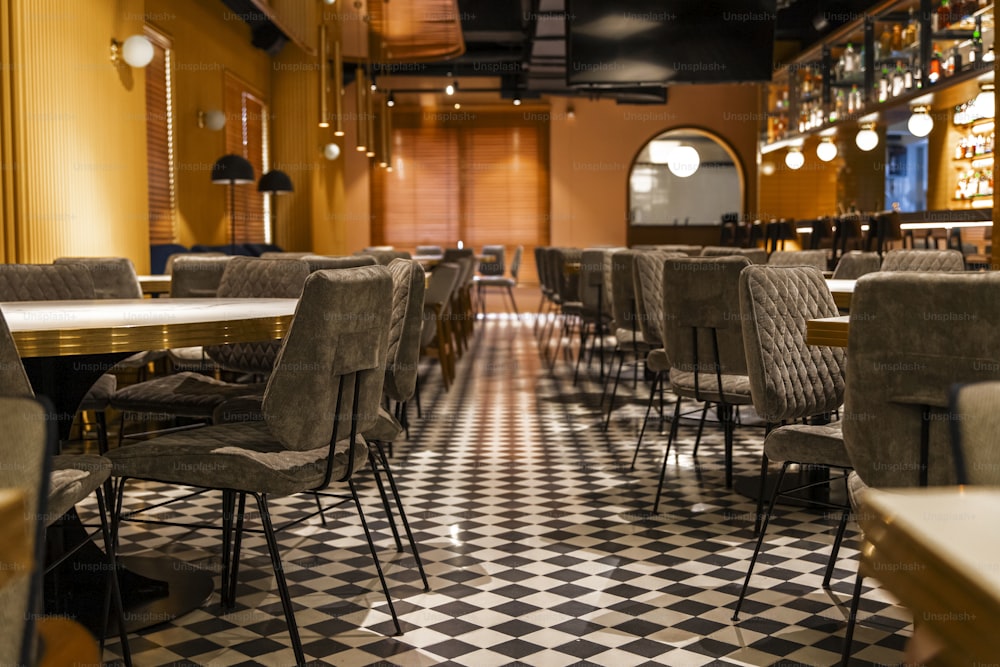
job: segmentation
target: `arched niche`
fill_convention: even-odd
[[[744,209],[745,180],[742,167],[734,151],[723,141],[711,133],[694,128],[678,128],[662,132],[648,141],[637,154],[630,169],[628,182],[629,224],[633,227],[680,226],[720,226],[724,214],[742,215]]]

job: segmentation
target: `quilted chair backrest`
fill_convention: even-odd
[[[178,256],[173,263],[171,271],[171,298],[211,298],[217,295],[218,288],[228,263],[235,256],[204,256],[192,254]]]
[[[868,273],[879,271],[881,266],[882,258],[875,252],[868,252],[852,251],[842,255],[835,268],[833,275],[833,279],[855,280]]]
[[[301,257],[309,266],[310,272],[319,270],[332,269],[353,268],[363,266],[369,266],[378,264],[375,258],[368,255],[350,256],[335,257],[306,254]]]
[[[747,369],[742,332],[739,296],[739,274],[750,262],[745,256],[729,256],[668,259],[664,265],[663,288],[664,316],[663,325],[664,345],[672,367],[682,371],[704,373],[714,375],[716,371],[716,344],[718,351],[719,371],[724,374],[747,375]]]
[[[962,272],[876,272],[859,278],[851,302],[847,360],[847,384],[843,422],[844,441],[856,473],[871,487],[907,487],[920,485],[922,464],[922,435],[927,434],[926,478],[930,486],[955,484],[957,479],[951,445],[949,402],[952,385],[1000,380],[1000,352],[996,345],[996,333],[1000,328],[1000,274],[993,272],[970,274]]]
[[[97,297],[90,271],[80,264],[0,264],[0,301],[31,301],[93,299]]]
[[[618,250],[612,255],[611,276],[612,302],[612,312],[616,328],[636,331],[640,329],[637,310],[634,274],[634,266],[635,258],[641,251],[629,250]]]
[[[309,265],[301,259],[264,259],[238,256],[231,259],[227,264],[217,291],[218,298],[298,298],[309,272]],[[226,370],[247,373],[266,374],[272,370],[281,341],[262,341],[255,343],[239,343],[205,347],[206,354]]]
[[[517,283],[524,250],[523,245],[520,245],[516,247],[510,267],[510,275],[516,284]]]
[[[580,264],[582,257],[582,250],[575,248],[554,248],[551,252],[549,269],[562,303],[574,302],[579,300],[579,273],[568,270],[568,264]]]
[[[742,271],[740,277],[740,300],[744,343],[754,408],[759,415],[772,424],[800,419],[837,410],[843,401],[845,387],[846,351],[842,348],[809,345],[805,342],[806,322],[810,319],[838,316],[838,309],[819,269],[812,267],[776,267],[752,265]]]
[[[1000,382],[994,381],[963,385],[955,388],[952,394],[952,435],[959,483],[983,485],[1000,486],[1000,440],[997,436],[1000,430]]]
[[[452,295],[457,287],[461,269],[457,263],[445,262],[436,266],[432,272],[425,293],[425,305],[422,316],[421,347],[424,347],[430,343],[436,333],[436,317],[433,306],[440,305],[442,316],[448,316]]]
[[[685,257],[686,253],[652,250],[639,252],[634,256],[634,273],[636,300],[640,328],[645,341],[655,346],[662,345],[663,300],[662,296],[663,282],[663,266],[668,259]]]
[[[809,266],[814,267],[821,271],[827,270],[827,250],[818,249],[816,250],[784,251],[776,251],[772,253],[768,259],[767,264],[771,266],[787,267],[788,266]]]
[[[881,265],[881,271],[919,271],[924,272],[965,271],[964,258],[960,251],[952,249],[945,250],[893,250],[886,254]]]
[[[758,264],[766,264],[768,261],[768,255],[765,249],[759,248],[742,248],[727,246],[706,246],[701,249],[700,256],[709,257],[731,256],[734,255],[746,257],[751,263]]]
[[[604,299],[603,291],[604,287],[604,257],[605,251],[601,249],[584,249],[581,254],[581,261],[578,284],[578,288],[584,314],[596,318],[599,309],[604,319],[610,319],[609,303]]]
[[[287,449],[301,451],[315,449],[350,437],[352,417],[357,419],[357,434],[369,429],[376,423],[383,387],[392,299],[392,280],[387,269],[381,265],[314,272],[308,276],[292,323],[283,341],[264,393],[262,412],[270,431]],[[358,403],[353,403],[356,384]]]
[[[415,392],[419,355],[425,287],[425,272],[417,261],[396,259],[387,267],[392,276],[393,290],[392,312],[389,333],[387,360],[383,392],[391,399],[399,402],[408,401]]]
[[[7,397],[33,397],[34,393],[24,368],[13,338],[6,321],[0,312],[0,396]]]
[[[91,274],[97,298],[104,299],[121,299],[142,298],[143,294],[133,263],[130,259],[122,257],[89,257],[83,258],[65,257],[54,260],[54,264],[79,264],[85,267]]]

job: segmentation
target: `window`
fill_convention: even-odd
[[[531,265],[534,246],[548,243],[549,180],[548,175],[548,136],[544,113],[477,111],[455,112],[399,111],[393,113],[393,172],[375,168],[372,192],[373,244],[408,248],[428,244],[454,247],[460,239],[467,247],[479,248],[487,244],[502,244],[508,248],[508,265],[515,246],[525,245],[524,262]]]
[[[267,107],[262,96],[233,74],[226,72],[224,105],[227,119],[225,130],[226,152],[243,156],[252,164],[257,179],[268,170],[269,162],[267,149],[268,141]],[[236,243],[261,243],[270,241],[269,217],[268,202],[264,194],[258,192],[255,184],[237,187],[234,214],[236,238],[232,241]]]
[[[175,242],[175,195],[173,161],[173,126],[171,72],[172,58],[172,45],[168,38],[146,26],[145,33],[153,45],[154,57],[146,69],[147,152],[149,225],[150,245]]]

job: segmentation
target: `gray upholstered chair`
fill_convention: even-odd
[[[501,273],[496,275],[482,275],[474,277],[477,291],[477,297],[481,311],[485,317],[486,309],[486,293],[491,289],[500,289],[502,295],[505,291],[515,315],[520,318],[519,312],[514,298],[513,289],[518,284],[519,274],[523,253],[523,246],[519,245],[515,250],[510,267],[510,274],[508,278]]]
[[[172,262],[170,293],[171,298],[210,298],[215,297],[226,266],[233,256],[229,255],[202,253],[179,255]],[[202,346],[168,349],[167,356],[174,371],[194,371],[204,373],[213,373],[218,369],[213,361],[208,359]]]
[[[839,421],[830,423],[829,416],[842,405],[845,388],[846,353],[844,349],[809,345],[805,341],[806,322],[811,319],[837,316],[838,309],[819,269],[807,266],[794,267],[749,266],[740,274],[740,297],[744,344],[754,409],[768,423],[762,459],[755,526],[758,538],[733,615],[735,621],[748,588],[753,569],[761,550],[767,527],[779,497],[830,483],[826,476],[818,481],[810,476],[804,484],[792,489],[781,489],[788,467],[797,464],[809,470],[824,468],[842,471],[845,483],[851,466]],[[818,499],[812,503],[822,508],[839,510],[841,515],[823,585],[828,586],[851,507]],[[762,514],[769,462],[782,464],[766,514]]]
[[[22,553],[28,562],[4,562],[11,572],[24,568],[20,575],[14,575],[0,587],[0,622],[4,628],[0,642],[0,665],[36,665],[35,647],[35,621],[41,588],[41,573],[43,560],[44,524],[39,518],[46,514],[50,459],[56,447],[55,423],[46,417],[47,409],[42,403],[26,397],[1,397],[0,402],[0,428],[5,435],[0,441],[0,489],[21,491],[25,524],[24,545],[9,545],[11,553]]]
[[[879,271],[881,266],[882,260],[878,253],[874,252],[850,251],[842,255],[835,268],[832,278],[839,280],[855,280],[868,273]]]
[[[94,287],[96,298],[107,299],[143,298],[143,293],[133,264],[130,259],[122,257],[63,257],[55,259],[53,264],[78,264],[84,266],[90,272]]]
[[[415,248],[415,255],[420,256],[438,256],[443,255],[444,249],[438,245],[417,245]]]
[[[448,262],[439,264],[432,272],[426,289],[420,344],[422,354],[438,359],[445,389],[450,388],[455,376],[455,352],[450,318],[452,299],[452,295],[456,288],[461,270],[458,264]]]
[[[947,250],[893,250],[887,253],[883,259],[880,269],[882,271],[913,271],[930,272],[953,271],[965,271],[964,257],[960,251],[949,249]]]
[[[768,266],[811,266],[823,271],[827,271],[827,250],[816,249],[814,250],[784,251],[783,250],[772,252],[767,261]]]
[[[482,251],[483,256],[492,256],[491,261],[482,260],[479,262],[478,271],[481,276],[503,276],[506,270],[505,249],[504,245],[484,245]]]
[[[851,305],[843,435],[854,470],[850,480],[851,504],[856,508],[867,487],[883,489],[952,485],[958,480],[951,442],[949,402],[951,388],[956,384],[1000,380],[1000,352],[995,343],[1000,324],[1000,274],[952,272],[880,272],[863,276],[856,285]],[[845,664],[849,651],[863,578],[858,573],[844,647]]]
[[[368,255],[373,257],[377,263],[384,266],[389,264],[392,260],[398,258],[407,259],[411,258],[410,252],[404,251],[393,250],[390,246],[388,249],[379,249],[383,247],[377,247],[354,252],[354,255],[358,256],[363,255]]]
[[[677,398],[653,511],[658,508],[671,445],[677,433],[683,398],[693,398],[698,401],[717,404],[724,433],[726,488],[732,487],[733,435],[735,411],[739,406],[752,404],[742,332],[739,299],[739,274],[750,262],[744,255],[671,259],[665,263],[663,276],[664,322],[662,329],[666,351],[671,363],[670,384]]]
[[[701,249],[700,256],[707,257],[716,257],[736,255],[746,257],[751,263],[758,264],[766,264],[768,261],[768,254],[766,250],[762,248],[742,248],[727,246],[706,246]]]
[[[285,337],[264,394],[262,406],[264,421],[218,425],[166,435],[109,452],[116,476],[120,477],[119,501],[132,478],[223,491],[222,603],[225,608],[234,606],[247,493],[255,498],[297,664],[306,664],[270,513],[269,498],[325,489],[332,483],[345,484],[352,494],[398,633],[399,625],[352,478],[367,460],[367,447],[360,434],[374,425],[382,392],[392,298],[392,279],[384,267],[371,266],[333,271],[319,271],[308,276],[294,319]]]
[[[168,257],[165,266],[165,275],[172,275],[173,266],[177,262],[179,258],[191,256],[203,258],[215,257],[216,258],[232,256],[221,252],[183,252],[172,254]]]
[[[574,386],[577,382],[580,368],[589,336],[591,345],[588,361],[588,368],[596,348],[599,355],[600,372],[599,379],[604,380],[604,367],[605,339],[611,332],[612,317],[610,304],[605,297],[604,279],[605,249],[584,249],[581,253],[580,268],[577,285],[581,308],[580,342],[573,382]]]
[[[700,245],[684,244],[656,244],[655,249],[667,252],[684,254],[688,256],[701,256],[701,252],[704,247]]]
[[[32,479],[35,464],[28,465],[35,454],[50,458],[46,468],[45,501],[42,505],[27,497],[25,501],[43,509],[32,516],[43,517],[43,528],[53,526],[78,503],[94,494],[97,501],[107,562],[105,566],[111,598],[117,617],[122,654],[126,665],[132,665],[117,572],[118,568],[106,510],[104,490],[110,490],[111,462],[104,457],[91,455],[56,455],[54,419],[37,417],[40,404],[28,405],[35,397],[5,319],[0,314],[0,395],[7,401],[19,400],[23,402],[24,412],[0,411],[4,432],[1,450],[5,459],[9,456],[25,464],[25,468],[0,466],[0,480],[8,476],[7,482],[0,486],[17,486]],[[1,282],[9,283],[13,276],[30,274],[46,287],[42,293],[59,292],[62,281],[74,278],[73,271],[81,267],[31,265],[44,268],[23,273],[15,270],[0,270]],[[7,450],[24,448],[26,444],[11,436],[17,432],[45,430],[52,426],[51,440],[45,448],[40,443],[34,452]],[[86,278],[89,274],[84,270],[75,279]],[[1,269],[19,265],[0,265]],[[37,423],[31,427],[32,415]],[[69,547],[70,551],[77,549],[79,545]],[[5,608],[0,617],[8,612]]]
[[[353,268],[361,266],[368,266],[377,264],[375,258],[367,255],[353,256],[328,256],[305,254],[300,258],[308,264],[310,272],[320,270],[332,269]]]
[[[603,427],[605,431],[609,428],[618,386],[626,360],[630,357],[635,364],[634,385],[638,377],[638,366],[652,347],[645,339],[639,323],[640,316],[637,307],[637,295],[634,274],[635,257],[643,251],[638,251],[625,249],[614,252],[611,258],[611,306],[614,323],[616,343],[612,365],[617,359],[618,365],[613,385],[610,380],[610,372],[602,396],[601,407],[603,408],[605,396],[609,396],[607,412],[604,414]],[[609,385],[611,389],[610,394],[606,393]]]
[[[69,262],[58,264],[0,264],[0,301],[43,301],[97,299],[91,270],[83,263]],[[107,431],[105,411],[117,387],[117,379],[114,374],[104,373],[86,393],[77,409],[80,413],[93,412],[96,416],[98,442],[102,452],[107,449]]]
[[[958,483],[1000,486],[1000,440],[997,436],[1000,431],[1000,382],[995,381],[955,386],[952,394],[951,407],[952,441]]]
[[[637,457],[648,421],[650,413],[658,388],[661,392],[660,414],[662,420],[662,385],[668,376],[670,365],[663,343],[662,323],[664,318],[663,303],[663,268],[666,261],[672,258],[679,258],[688,256],[684,253],[653,250],[638,253],[634,258],[634,275],[637,307],[641,332],[650,348],[646,358],[646,368],[655,375],[643,421],[637,441],[631,465],[634,470]]]
[[[259,258],[266,259],[301,259],[315,254],[314,253],[305,251],[268,251],[260,254]]]
[[[556,346],[550,361],[550,369],[554,369],[560,351],[566,341],[566,354],[569,358],[574,327],[579,326],[582,307],[579,295],[579,274],[568,269],[570,265],[580,264],[582,257],[582,250],[576,248],[556,247],[548,249],[548,270],[555,289],[554,300],[558,304],[557,317],[552,319],[542,349],[543,355],[547,360],[552,336],[556,336]]]
[[[111,405],[122,412],[119,432],[119,444],[125,439],[126,418],[150,413],[158,420],[167,415],[209,422],[217,408],[227,400],[261,390],[260,384],[226,382],[198,372],[184,371],[131,385],[117,391],[111,397]],[[218,297],[235,298],[297,298],[309,272],[308,262],[298,259],[263,259],[247,257],[234,257],[227,261],[217,292]],[[243,343],[205,347],[205,354],[224,370],[264,377],[270,373],[281,341],[263,341],[259,343]]]

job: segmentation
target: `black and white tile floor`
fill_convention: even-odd
[[[376,535],[405,634],[392,637],[392,626],[352,505],[328,511],[328,528],[313,519],[279,536],[306,654],[319,665],[613,666],[792,665],[837,665],[856,563],[854,526],[849,529],[829,593],[820,586],[836,525],[835,519],[788,507],[778,507],[739,623],[729,620],[753,548],[753,502],[724,488],[720,431],[707,425],[697,460],[691,457],[695,428],[682,426],[680,444],[670,456],[661,512],[650,514],[665,436],[648,434],[635,471],[628,468],[649,385],[628,383],[607,434],[598,427],[599,384],[594,379],[573,388],[569,366],[561,361],[551,375],[542,363],[530,322],[497,317],[479,324],[471,350],[459,364],[459,379],[449,392],[441,391],[437,366],[424,369],[423,419],[414,418],[410,440],[396,442],[393,464],[430,579],[431,591],[423,591],[412,557],[395,550],[370,477],[361,475],[364,501]],[[221,610],[217,591],[201,608],[174,621],[131,636],[135,665],[292,665],[293,659],[264,541],[256,534],[245,543],[236,610]],[[910,628],[908,614],[877,589],[866,585],[852,665],[897,665]],[[165,552],[194,567],[218,572],[220,533],[128,523],[122,533],[122,553]],[[758,475],[762,430],[747,410],[736,433],[736,475]],[[219,499],[205,495],[171,505],[168,510],[218,524]],[[286,521],[312,509],[312,499],[299,497],[274,501],[275,514]],[[180,492],[153,484],[130,491],[131,507]],[[113,657],[118,643],[111,643],[105,657]]]

